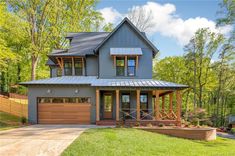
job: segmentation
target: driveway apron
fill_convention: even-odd
[[[65,148],[69,146],[82,132],[89,128],[96,128],[96,125],[33,125],[29,126],[0,132],[0,156],[57,156],[61,154]]]

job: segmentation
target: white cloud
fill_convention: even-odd
[[[111,7],[108,7],[98,10],[102,15],[105,20],[105,23],[113,23],[113,24],[121,20],[122,16],[118,11]]]
[[[179,17],[176,13],[176,9],[175,5],[167,3],[168,4],[161,4],[154,2],[148,2],[145,5],[141,6],[134,6],[130,9],[142,7],[151,12],[153,17],[152,22],[153,20],[153,26],[149,31],[150,34],[159,33],[164,36],[169,37],[176,39],[179,44],[183,45],[187,44],[190,39],[199,28],[208,28],[212,31],[218,33],[228,34],[232,29],[232,26],[216,27],[216,23],[213,21],[203,17],[199,17],[191,18],[185,20]],[[118,11],[110,7],[111,8],[106,8],[99,10],[102,14],[106,21],[106,22],[110,22],[115,24],[117,22],[125,15],[121,15]]]

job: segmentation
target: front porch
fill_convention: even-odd
[[[146,125],[150,123],[153,125],[158,125],[161,123],[165,125],[169,125],[172,124],[176,125],[180,125],[181,117],[181,110],[182,96],[181,89],[160,89],[140,88],[134,89],[126,88],[128,89],[122,88],[111,88],[113,89],[107,88],[96,88],[96,125],[113,125],[121,123],[129,125],[133,125],[137,123],[142,125]]]

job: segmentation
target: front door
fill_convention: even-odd
[[[112,106],[112,95],[110,94],[104,94],[104,119],[111,119],[112,117],[112,109],[113,111]]]

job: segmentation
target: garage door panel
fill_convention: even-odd
[[[79,112],[84,112],[90,110],[90,107],[88,106],[80,106],[82,105],[73,106],[75,105],[71,106],[69,105],[65,106],[67,105],[57,106],[46,106],[44,103],[42,107],[41,105],[38,110],[42,112],[57,112],[61,111],[65,112],[63,111],[72,112],[76,111]]]
[[[90,124],[90,114],[91,104],[85,103],[87,104],[75,103],[71,104],[63,103],[42,103],[38,104],[38,123],[66,124]]]
[[[90,120],[69,120],[59,119],[53,120],[49,119],[51,120],[47,119],[42,119],[38,121],[42,124],[59,124],[57,123],[62,124],[90,124]]]

